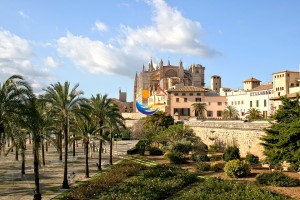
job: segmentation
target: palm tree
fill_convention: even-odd
[[[106,94],[102,96],[101,94],[97,94],[96,96],[92,96],[90,103],[90,104],[92,108],[92,114],[96,121],[97,121],[100,128],[99,135],[101,137],[103,137],[104,125],[107,124],[113,119],[117,117],[116,113],[116,109],[118,109],[114,105],[111,99],[107,97],[107,94]],[[99,153],[98,166],[98,170],[101,171],[102,169],[101,167],[103,143],[100,139],[99,146]]]
[[[225,119],[238,119],[239,115],[238,110],[233,106],[227,106],[224,111],[222,115],[222,118]]]
[[[5,138],[5,128],[6,124],[10,121],[10,118],[14,113],[19,115],[22,110],[22,103],[25,97],[31,90],[30,86],[29,85],[26,81],[24,81],[23,77],[19,75],[13,75],[7,79],[2,85],[0,82],[0,153],[2,149],[2,145],[6,142],[4,142]]]
[[[198,116],[197,115],[197,119],[203,119],[205,116],[205,111],[207,111],[206,106],[206,104],[204,103],[196,103],[192,104],[192,105]]]
[[[247,113],[248,114],[248,118],[250,121],[253,120],[260,119],[262,117],[261,114],[260,110],[255,108],[250,108]]]
[[[85,177],[88,178],[89,176],[89,168],[88,161],[89,145],[90,141],[97,139],[103,140],[102,139],[102,138],[97,137],[97,133],[100,129],[95,121],[90,118],[78,118],[80,119],[76,120],[76,125],[75,127],[77,131],[77,136],[70,139],[70,141],[81,140],[83,141],[85,152],[86,162]]]
[[[69,121],[71,113],[76,113],[76,111],[80,110],[80,104],[86,102],[86,99],[82,97],[83,93],[82,91],[77,91],[79,84],[76,84],[70,91],[70,83],[66,81],[63,85],[59,82],[51,85],[47,87],[44,91],[46,92],[43,98],[51,107],[52,112],[54,112],[61,120],[63,125],[64,137],[65,154],[64,171],[64,177],[62,187],[64,189],[68,189],[69,187],[67,176],[68,171],[67,167],[68,159],[68,146],[69,126],[70,128]]]

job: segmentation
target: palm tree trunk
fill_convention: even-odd
[[[85,147],[86,161],[86,178],[89,178],[89,173],[88,158],[88,147],[89,149],[88,145],[89,147],[89,142],[87,142],[85,143]]]
[[[39,171],[38,156],[37,147],[34,147],[34,169],[35,183],[34,200],[41,200],[41,197],[39,183]],[[35,143],[34,146],[37,146]]]
[[[102,169],[101,165],[102,159],[102,147],[103,149],[102,145],[103,147],[102,139],[100,139],[99,146],[99,153],[98,166],[98,170],[101,171]],[[100,137],[104,136],[103,135],[103,131],[101,128],[100,133]]]
[[[46,152],[48,152],[48,142],[46,140]]]
[[[44,146],[44,142],[42,139],[42,162],[44,167],[45,165],[45,153],[44,148],[45,150]]]
[[[25,149],[22,148],[21,153],[22,158],[21,173],[23,176],[25,173]]]
[[[67,116],[66,118],[66,122],[64,130],[64,140],[65,150],[65,154],[64,171],[64,175],[62,187],[64,189],[68,189],[70,188],[68,182],[67,176],[68,172],[68,166],[67,168],[68,160],[68,135],[69,121]]]
[[[58,140],[59,152],[59,160],[62,161],[62,130],[61,129],[58,136]]]
[[[74,158],[76,153],[75,152],[76,149],[75,146],[75,139],[73,142],[73,156]],[[73,137],[75,137],[75,135],[73,133]]]
[[[15,149],[16,152],[15,157],[16,161],[18,161],[18,156],[19,158],[18,154],[19,150],[18,152],[18,145],[16,145],[15,147],[16,151]]]
[[[112,164],[112,157],[113,143],[113,134],[111,130],[110,135],[110,155],[109,162],[111,166]]]

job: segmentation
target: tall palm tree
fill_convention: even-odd
[[[250,121],[253,120],[260,119],[262,117],[261,112],[259,109],[254,108],[250,108],[247,112],[248,116],[248,118]]]
[[[206,105],[205,103],[196,103],[192,104],[192,105],[198,116],[197,115],[197,119],[204,119],[205,117],[205,112],[206,110],[207,112]]]
[[[22,109],[22,103],[25,97],[31,90],[31,89],[28,83],[24,80],[22,76],[18,75],[12,75],[12,76],[2,83],[2,85],[0,82],[0,153],[1,151],[3,146],[5,142],[4,143],[5,137],[5,124],[10,121],[9,119],[12,115],[14,113],[20,114],[20,112]]]
[[[90,141],[97,139],[97,140],[101,140],[103,139],[96,135],[100,129],[95,121],[90,118],[78,118],[80,119],[76,120],[76,125],[75,127],[77,131],[77,136],[70,139],[70,141],[81,140],[83,141],[85,152],[86,161],[85,172],[86,175],[85,176],[87,179],[89,176],[89,170],[88,159],[89,147]]]
[[[222,118],[225,119],[238,119],[239,117],[239,113],[237,109],[233,106],[227,106],[223,112],[222,114]]]
[[[69,188],[68,179],[67,180],[68,170],[67,166],[68,162],[68,147],[69,127],[70,127],[69,123],[70,115],[76,111],[80,110],[80,104],[86,102],[86,99],[82,97],[83,93],[82,91],[76,91],[80,84],[76,84],[71,90],[70,87],[70,83],[66,81],[64,84],[59,83],[52,84],[45,89],[45,93],[43,99],[51,106],[51,110],[61,119],[63,125],[64,137],[65,156],[64,163],[64,176],[63,181],[62,188],[67,189]]]
[[[116,117],[116,108],[113,103],[111,99],[107,97],[107,94],[104,95],[98,94],[96,96],[92,96],[90,102],[90,106],[91,104],[93,118],[97,121],[100,128],[99,135],[101,137],[103,137],[104,125],[109,123],[112,119]],[[101,140],[100,139],[99,146],[99,151],[98,166],[98,170],[101,171],[102,170],[101,166],[102,158],[103,141]]]

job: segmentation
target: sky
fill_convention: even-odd
[[[239,0],[184,0],[91,0],[85,1],[81,0],[28,0],[24,1],[16,0],[0,0],[0,84],[13,74],[20,74],[31,84],[35,92],[39,94],[52,83],[69,81],[72,88],[77,82],[87,98],[98,93],[105,94],[112,98],[118,98],[119,89],[127,93],[127,101],[133,101],[133,85],[135,74],[141,71],[144,63],[146,67],[152,58],[154,65],[162,59],[166,65],[169,60],[172,65],[178,65],[180,58],[186,68],[193,64],[200,64],[205,67],[205,78],[206,86],[210,86],[210,77],[214,75],[222,76],[222,86],[236,89],[244,87],[242,82],[250,77],[258,78],[263,83],[272,82],[272,73],[286,70],[299,71],[300,65],[300,0],[294,0]]]

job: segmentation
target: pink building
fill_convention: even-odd
[[[181,120],[187,120],[193,118],[197,116],[197,114],[193,107],[193,104],[198,102],[205,103],[207,112],[205,113],[205,117],[209,119],[219,119],[222,117],[222,113],[226,106],[227,105],[225,96],[209,96],[208,91],[202,88],[191,86],[182,86],[182,87],[170,89],[168,91],[168,110],[167,108],[168,113],[176,119]]]

